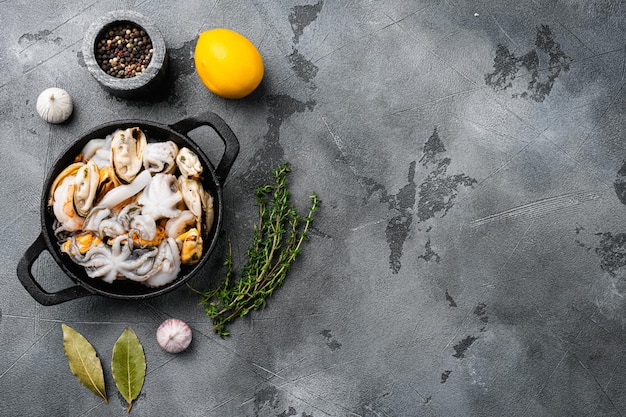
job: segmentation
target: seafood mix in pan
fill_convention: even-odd
[[[54,181],[50,189],[48,204],[55,217],[54,231],[62,251],[76,263],[84,267],[89,277],[110,283],[126,279],[140,282],[150,287],[159,287],[170,283],[177,277],[182,265],[196,264],[202,256],[202,236],[207,236],[214,222],[213,198],[209,190],[204,190],[201,181],[203,167],[197,155],[186,147],[179,148],[173,141],[149,142],[144,132],[136,126],[124,130],[119,129],[103,139],[93,139],[87,143],[74,162],[65,168]]]

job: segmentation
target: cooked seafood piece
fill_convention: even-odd
[[[132,219],[135,215],[139,215],[141,211],[141,207],[137,205],[129,204],[123,207],[119,210],[114,210],[104,207],[95,207],[86,218],[83,230],[88,230],[97,232],[100,237],[105,238],[114,238],[119,236],[126,235],[130,232]]]
[[[92,160],[101,149],[103,149],[107,140],[100,138],[96,138],[98,139],[93,139],[87,142],[87,144],[83,148],[79,156],[82,162],[87,162],[88,160]],[[109,152],[110,150],[110,140],[109,142]],[[110,160],[110,156],[106,159]]]
[[[181,261],[176,241],[171,238],[166,238],[160,245],[158,249],[158,253],[155,260],[155,265],[158,267],[157,272],[144,282],[144,284],[153,287],[159,287],[168,284],[176,279],[177,276],[180,271]]]
[[[71,256],[78,253],[82,255],[88,252],[88,250],[102,243],[102,239],[94,233],[89,232],[79,234],[70,236],[61,246],[61,251]]]
[[[77,213],[74,208],[74,200],[75,178],[74,174],[69,176],[66,176],[56,188],[53,195],[53,212],[57,220],[62,225],[54,231],[57,233],[65,231],[69,232],[73,232],[81,230],[85,219]]]
[[[158,253],[158,248],[144,249],[138,249],[132,250],[129,242],[126,236],[121,236],[116,238],[111,246],[111,262],[117,276],[140,282],[147,280],[151,276],[150,272],[153,271],[155,259]]]
[[[170,218],[175,217],[182,211],[176,207],[182,201],[182,197],[176,177],[170,174],[159,173],[154,175],[149,183],[138,198],[137,203],[143,206],[142,214],[148,215],[152,217],[156,220],[163,218]]]
[[[204,190],[202,185],[199,180],[191,178],[187,178],[181,175],[178,179],[179,185],[183,200],[187,208],[199,219],[202,217],[202,203],[204,195]]]
[[[100,278],[106,282],[111,283],[118,279],[129,279],[140,282],[148,279],[160,271],[160,264],[156,265],[157,256],[159,252],[159,248],[141,249],[132,250],[126,236],[119,236],[113,240],[110,246],[103,243],[96,244],[83,254],[76,250],[75,241],[67,246],[71,249],[66,252],[77,264],[85,267],[88,276],[92,278]]]
[[[176,238],[176,239],[180,246],[181,260],[182,264],[194,264],[198,262],[202,256],[203,246],[203,241],[197,228],[193,228]]]
[[[75,176],[75,185],[73,197],[75,211],[81,216],[85,217],[93,207],[96,196],[99,183],[99,170],[95,162],[89,161],[78,169]]]
[[[144,247],[152,247],[159,246],[166,237],[164,226],[160,220],[156,225],[156,231],[152,239],[148,240],[141,238],[139,234],[134,228],[129,231],[129,236],[132,240],[132,243],[137,247],[143,248]]]
[[[125,228],[130,229],[132,220],[137,216],[141,215],[142,208],[140,205],[132,203],[134,204],[129,204],[125,205],[120,209],[116,215],[118,220]]]
[[[110,191],[121,184],[116,176],[113,168],[109,165],[99,169],[99,182],[97,190],[96,195],[95,201],[98,202]]]
[[[204,194],[203,206],[204,210],[204,219],[205,235],[208,235],[212,229],[214,221],[214,199],[212,195],[209,191],[205,191]]]
[[[145,215],[136,215],[131,219],[130,224],[130,233],[134,234],[136,233],[138,238],[145,241],[150,241],[154,239],[157,235],[157,225],[155,220],[151,216]]]
[[[76,162],[71,164],[62,171],[55,179],[52,184],[50,188],[48,203],[48,206],[52,206],[54,201],[54,194],[57,188],[61,183],[65,179],[69,176],[75,175],[78,170],[85,164],[81,162]]]
[[[191,228],[197,225],[199,219],[189,210],[183,210],[179,215],[175,217],[168,220],[165,226],[165,233],[167,237],[175,238],[179,236]]]
[[[137,127],[117,130],[103,139],[92,139],[83,148],[73,163],[65,168],[52,182],[48,203],[55,217],[55,233],[59,238],[60,249],[77,264],[84,267],[88,276],[111,283],[117,280],[134,280],[150,287],[158,287],[169,284],[177,278],[182,264],[193,265],[199,262],[203,253],[203,237],[207,237],[214,224],[214,200],[210,191],[204,190],[201,178],[203,167],[198,155],[188,148],[181,148],[173,141],[147,143],[147,136]]]
[[[189,177],[193,178],[198,179],[203,171],[203,167],[198,157],[194,152],[187,148],[183,146],[179,151],[176,157],[176,163],[181,173],[184,177]]]
[[[129,233],[129,229],[119,221],[118,217],[114,216],[115,217],[110,217],[103,220],[100,223],[97,230],[100,236],[104,238],[107,237],[115,238],[121,236],[125,236]]]
[[[105,207],[97,207],[92,209],[88,215],[85,219],[83,226],[83,230],[86,231],[98,232],[100,227],[101,222],[108,218],[111,214],[111,210]]]
[[[94,139],[87,144],[83,150],[83,159],[88,159],[93,160],[97,164],[99,168],[112,167],[111,155],[111,151],[112,135],[108,135],[104,140],[101,147],[99,146],[101,139]],[[90,142],[96,142],[91,146],[96,149],[91,157],[87,158],[88,152],[91,152],[90,145],[89,147]]]
[[[153,173],[153,174],[160,173],[172,174],[176,169],[176,157],[178,153],[178,146],[172,141],[168,141],[166,142],[153,142],[147,144],[143,153],[143,165],[145,169]]]
[[[98,202],[97,206],[100,207],[112,208],[141,192],[144,188],[150,184],[152,177],[149,171],[143,171],[129,184],[121,185],[112,189]]]
[[[74,253],[70,254],[74,262],[84,267],[88,276],[92,278],[99,278],[108,283],[112,283],[118,278],[118,272],[114,260],[114,256],[111,248],[103,243],[101,243],[91,248],[82,256],[79,254]]]
[[[147,139],[144,133],[138,127],[115,131],[111,141],[111,160],[116,175],[122,183],[128,183],[132,182],[143,166],[143,153],[147,143]]]

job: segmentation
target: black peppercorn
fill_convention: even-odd
[[[96,41],[95,51],[99,52],[96,56],[96,60],[101,68],[108,74],[118,78],[130,78],[141,74],[148,65],[151,59],[153,51],[153,47],[150,39],[144,30],[131,23],[125,23],[111,27],[100,36]]]

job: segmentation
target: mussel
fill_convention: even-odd
[[[147,143],[147,138],[140,128],[135,127],[124,130],[117,130],[113,135],[111,143],[111,160],[116,175],[122,183],[127,184],[131,182],[143,167],[143,153]]]
[[[183,146],[179,151],[176,157],[176,161],[178,168],[183,176],[198,179],[203,172],[203,168],[198,156],[194,152],[187,148]]]
[[[204,191],[202,185],[199,180],[185,177],[181,175],[178,179],[178,181],[183,200],[187,208],[200,220],[202,213],[202,202],[204,195]]]
[[[181,248],[180,252],[181,262],[184,264],[194,264],[198,262],[202,254],[203,246],[203,241],[197,228],[192,228],[176,238],[177,242]]]
[[[90,160],[76,171],[75,178],[75,186],[73,195],[74,209],[81,217],[86,217],[89,212],[92,208],[96,197],[99,184],[99,170],[97,164]]]

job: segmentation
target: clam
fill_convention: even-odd
[[[153,142],[147,144],[143,153],[143,164],[144,168],[154,174],[159,173],[163,173],[170,174],[174,172],[176,168],[176,157],[178,153],[178,146],[172,141],[165,142]]]
[[[124,183],[131,183],[143,166],[143,153],[147,143],[147,139],[144,133],[138,127],[122,130],[117,130],[113,135],[111,143],[111,161],[117,177]]]
[[[183,146],[179,151],[176,157],[176,163],[181,173],[184,177],[199,178],[203,170],[202,165],[198,157],[194,152],[187,148]]]
[[[78,169],[75,175],[75,184],[73,196],[74,207],[76,211],[80,216],[85,217],[93,207],[96,196],[99,183],[99,170],[97,165],[94,161],[89,161]]]

